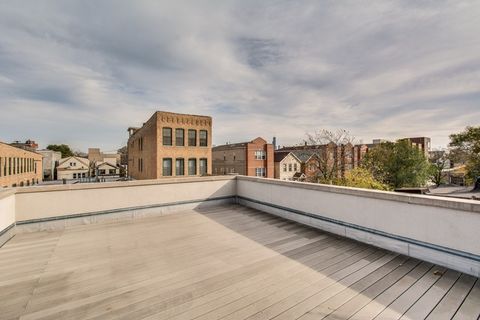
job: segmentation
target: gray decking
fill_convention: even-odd
[[[328,234],[241,206],[230,206],[121,223],[90,225],[72,228],[62,232],[47,232],[17,235],[0,250],[0,319],[143,319],[417,319],[477,319],[480,314],[480,281],[476,278],[437,266]]]

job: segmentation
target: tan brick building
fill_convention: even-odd
[[[42,167],[42,155],[35,152],[29,151],[11,146],[0,142],[0,187],[10,187],[27,186],[37,184],[42,181],[43,172]]]
[[[212,134],[212,118],[208,116],[194,115],[157,111],[151,117],[141,128],[129,128],[129,138],[127,146],[128,154],[128,175],[135,179],[157,179],[162,177],[181,176],[199,176],[213,173],[211,169],[212,150],[211,146]]]
[[[274,151],[273,144],[267,143],[267,141],[260,137],[248,142],[229,144],[217,146],[212,149],[213,165],[213,174],[217,175],[232,174],[238,174],[250,176],[261,176],[270,178],[274,178]]]

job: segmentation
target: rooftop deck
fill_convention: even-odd
[[[425,262],[329,234],[242,206],[233,205],[200,210],[192,210],[159,217],[112,223],[71,227],[62,231],[18,234],[0,249],[0,319],[133,319],[401,319],[477,319],[480,314],[480,282],[477,278]]]

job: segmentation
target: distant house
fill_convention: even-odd
[[[86,178],[89,176],[90,167],[90,163],[88,159],[74,156],[64,158],[59,161],[59,165],[57,167],[57,178],[61,180],[62,179],[68,179],[66,180]]]
[[[292,152],[302,164],[301,172],[305,174],[306,181],[316,181],[321,171],[332,172],[334,177],[343,177],[346,172],[359,166],[362,160],[368,151],[367,145],[354,145],[350,143],[337,145],[332,143],[321,145],[306,145],[300,146],[284,147],[275,151],[276,156],[282,154]],[[278,167],[279,171],[278,177],[282,172],[282,168]]]
[[[293,181],[296,173],[302,173],[302,163],[300,159],[292,152],[275,152],[275,177],[276,179]]]
[[[104,159],[108,161],[99,161],[95,163],[95,171],[94,175],[99,177],[104,176],[118,176],[120,173],[120,167],[107,159]]]

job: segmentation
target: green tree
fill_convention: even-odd
[[[64,144],[57,145],[55,144],[53,145],[48,145],[47,148],[49,150],[60,152],[61,152],[62,156],[62,158],[73,156],[74,154],[73,152],[68,145]]]
[[[401,140],[397,142],[384,142],[376,146],[369,151],[365,158],[364,165],[373,175],[375,179],[393,188],[410,187],[417,187],[424,186],[430,178],[431,169],[430,165],[423,152],[410,144],[408,140]]]
[[[465,163],[467,172],[467,178],[471,181],[480,176],[480,126],[476,127],[468,127],[461,133],[449,135],[451,141],[449,145],[451,149],[452,160],[456,163]]]
[[[361,167],[356,168],[346,172],[343,178],[339,179],[335,184],[341,185],[343,186],[360,188],[382,190],[389,190],[389,186],[377,180],[376,180],[372,173],[368,169]]]

